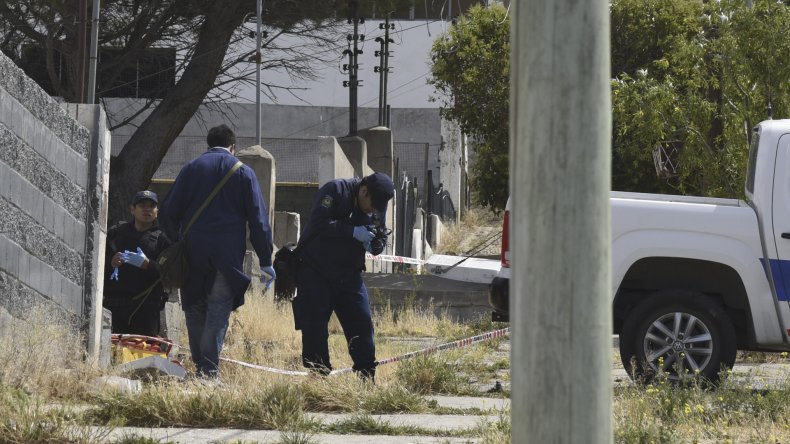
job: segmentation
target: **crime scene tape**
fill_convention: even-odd
[[[262,366],[232,359],[223,357],[220,357],[220,360],[223,361],[239,365],[245,367],[279,374],[299,376],[307,376],[309,372],[305,371],[297,371],[285,370]]]
[[[430,354],[440,351],[468,346],[477,343],[505,336],[509,334],[509,327],[497,330],[447,343],[429,347],[402,355],[376,361],[377,366],[383,365]],[[227,358],[221,357],[220,360],[243,366],[249,368],[275,373],[289,375],[304,376],[309,374],[305,371],[294,371],[284,370],[261,366]],[[333,370],[329,376],[351,372],[353,368],[345,368],[343,369]]]
[[[431,354],[440,351],[468,346],[477,343],[505,336],[509,334],[509,327],[506,328],[451,342],[429,347],[416,351],[407,353],[403,355],[376,361],[376,365],[382,365]],[[345,373],[351,371],[351,368],[333,371],[331,374]]]
[[[449,349],[460,348],[505,336],[509,334],[509,327],[462,339],[451,342],[429,347],[405,354],[376,361],[377,366],[388,364],[430,354]],[[310,373],[306,371],[298,371],[286,370],[262,366],[220,356],[220,360],[226,362],[253,369],[279,374],[295,376],[306,376]],[[180,347],[179,345],[166,339],[139,335],[112,335],[123,339],[132,338],[156,340],[171,346]],[[342,369],[334,370],[329,375],[341,374],[351,372],[353,368],[346,368]]]
[[[366,259],[397,263],[420,265],[427,263],[427,261],[417,259],[413,258],[393,255],[386,255],[382,254],[377,256],[375,256],[370,253],[366,253]]]

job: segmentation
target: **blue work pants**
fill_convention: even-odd
[[[298,292],[293,304],[296,327],[302,331],[302,356],[303,364],[306,368],[325,374],[332,370],[328,347],[328,323],[334,311],[342,327],[353,363],[353,370],[363,377],[374,377],[376,362],[375,355],[374,331],[367,291],[360,273],[355,273],[347,280],[340,282],[332,282],[326,279],[309,266],[303,264],[300,268],[298,278]]]
[[[185,312],[191,354],[199,375],[207,377],[216,377],[219,373],[219,359],[228,325],[230,314],[233,308],[233,298],[232,291],[226,279],[220,272],[216,272],[214,283],[205,298],[192,304]]]

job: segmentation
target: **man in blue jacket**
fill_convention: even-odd
[[[261,267],[261,278],[268,288],[276,276],[271,265],[272,237],[264,201],[257,178],[252,169],[245,165],[234,173],[189,229],[186,235],[186,250],[190,272],[181,291],[181,302],[185,315],[191,353],[200,377],[216,377],[219,373],[219,358],[228,324],[230,313],[244,303],[244,295],[252,279],[242,271],[246,242],[246,229],[248,225],[250,241],[259,259]],[[215,187],[238,161],[235,155],[235,134],[227,125],[220,125],[209,130],[207,137],[208,151],[184,166],[163,203],[160,214],[160,224],[170,239],[180,239],[187,224]]]
[[[333,311],[337,316],[347,341],[354,371],[363,378],[374,379],[376,363],[373,326],[367,291],[360,273],[365,269],[365,251],[380,254],[387,239],[375,239],[374,232],[387,231],[384,222],[388,201],[394,196],[394,186],[390,177],[383,173],[375,173],[362,179],[336,179],[322,186],[317,193],[311,210],[309,222],[302,235],[301,262],[297,278],[298,293],[293,302],[296,329],[302,331],[302,360],[305,367],[320,374],[327,374],[332,370],[328,348],[328,322]]]

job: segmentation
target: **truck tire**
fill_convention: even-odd
[[[701,293],[689,291],[660,291],[650,295],[629,314],[622,327],[619,344],[622,363],[633,380],[637,382],[651,382],[659,374],[659,367],[666,373],[670,380],[677,381],[684,377],[697,375],[711,382],[717,382],[721,369],[733,367],[736,355],[736,339],[733,326],[725,311],[710,298]]]

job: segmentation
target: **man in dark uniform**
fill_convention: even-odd
[[[328,182],[319,189],[311,209],[310,220],[302,235],[301,262],[297,278],[298,293],[293,302],[296,329],[302,331],[302,358],[304,367],[321,374],[327,374],[332,370],[328,348],[328,322],[333,311],[337,316],[347,341],[354,371],[363,378],[374,378],[376,364],[373,326],[367,291],[360,274],[365,268],[365,251],[370,251],[375,232],[370,227],[378,225],[385,229],[384,222],[388,201],[394,196],[394,186],[390,177],[383,173],[375,173],[362,179],[339,179]],[[376,255],[382,251],[371,251]]]
[[[265,204],[256,175],[250,167],[242,165],[230,178],[197,219],[186,234],[186,248],[189,271],[185,284],[181,289],[181,300],[186,319],[191,354],[199,376],[213,378],[219,376],[219,359],[231,312],[244,303],[244,295],[252,279],[242,272],[248,227],[250,242],[260,261],[262,282],[268,286],[274,281],[275,273],[272,267],[272,236]],[[161,223],[164,230],[174,240],[180,238],[193,216],[202,205],[215,187],[239,160],[235,156],[235,134],[227,125],[220,125],[209,130],[207,137],[208,150],[184,166],[162,205]]]
[[[137,334],[155,336],[159,334],[160,326],[160,312],[167,297],[161,283],[154,285],[160,277],[155,265],[155,258],[171,243],[160,229],[157,222],[158,210],[158,197],[154,192],[145,190],[135,194],[130,209],[133,220],[120,223],[108,230],[105,266],[104,300],[103,305],[112,312],[112,331],[116,333]]]

